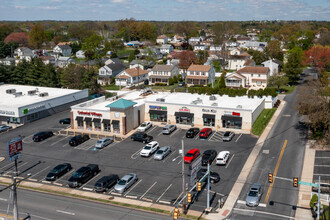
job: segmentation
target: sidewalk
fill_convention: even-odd
[[[256,160],[263,145],[265,140],[267,139],[268,135],[276,121],[283,108],[285,105],[285,101],[281,101],[281,103],[278,108],[275,112],[272,118],[269,122],[267,126],[258,140],[255,146],[251,152],[234,185],[222,209],[217,209],[216,212],[218,213],[209,213],[206,217],[207,219],[214,220],[224,219],[228,217],[234,207],[243,187],[245,184],[249,174]]]
[[[296,214],[295,215],[295,219],[300,220],[313,220],[313,219],[309,204],[311,197],[312,186],[301,185],[300,183],[299,187],[299,190],[297,206]],[[301,177],[301,181],[308,182],[312,183],[313,181],[314,165],[315,153],[315,149],[311,149],[310,146],[310,142],[308,141],[305,147],[304,161],[303,166]]]

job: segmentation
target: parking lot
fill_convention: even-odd
[[[130,198],[166,204],[173,204],[181,198],[182,194],[182,182],[181,169],[183,161],[179,151],[181,148],[181,140],[184,139],[185,152],[193,148],[198,148],[202,154],[205,150],[212,149],[218,152],[225,150],[229,150],[231,155],[226,166],[217,166],[214,162],[211,166],[211,170],[220,174],[221,179],[220,182],[211,185],[211,191],[212,205],[215,205],[219,198],[228,195],[257,139],[247,134],[236,134],[231,142],[222,142],[223,132],[214,132],[205,140],[199,140],[198,134],[194,139],[189,139],[185,137],[186,130],[179,128],[169,135],[162,135],[162,127],[153,126],[146,132],[150,135],[162,146],[169,145],[172,151],[163,161],[155,161],[152,156],[148,158],[142,158],[139,154],[140,150],[144,147],[143,143],[133,141],[129,138],[119,142],[115,142],[106,147],[101,150],[94,150],[94,146],[97,140],[91,139],[75,147],[69,146],[68,142],[72,136],[56,135],[38,143],[32,141],[33,134],[44,129],[58,131],[67,126],[58,124],[58,118],[51,116],[51,119],[46,118],[24,126],[20,130],[8,132],[0,138],[2,146],[6,146],[6,141],[21,134],[23,137],[23,151],[22,156],[18,161],[18,167],[19,175],[23,177],[31,173],[29,180],[47,184],[55,184],[60,186],[67,187],[67,181],[74,172],[81,167],[90,163],[98,164],[101,170],[99,174],[80,187],[81,190],[92,191],[95,183],[98,179],[105,175],[116,174],[121,177],[128,173],[137,173],[138,180],[135,184],[121,195],[115,193],[112,189],[104,193]],[[65,162],[71,163],[73,169],[53,183],[44,180],[45,176],[54,166]],[[7,157],[5,160],[0,163],[2,176],[9,176],[13,175],[15,170],[14,163],[10,163]],[[198,201],[194,202],[190,208],[197,210],[203,210],[206,205],[206,190],[201,193]],[[6,157],[6,150],[2,149],[1,154]],[[48,121],[46,126],[40,121]]]
[[[318,182],[319,175],[321,177],[321,181],[323,181],[329,183],[330,183],[330,151],[316,151],[314,165],[314,171],[313,182]]]

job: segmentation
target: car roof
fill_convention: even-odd
[[[229,154],[231,153],[228,151],[222,151],[220,152],[219,153],[217,157],[222,157],[226,154],[228,153]]]
[[[199,151],[199,149],[195,148],[190,150],[186,153],[194,153],[195,151]]]
[[[216,151],[214,150],[206,150],[206,152],[205,150],[203,154],[210,154]]]
[[[201,132],[205,132],[211,128],[203,128],[201,131]]]
[[[159,144],[158,143],[157,141],[152,141],[148,143],[147,146],[151,146],[155,144]]]
[[[134,175],[130,173],[131,174],[127,174],[120,179],[124,180],[128,180],[129,178],[134,176]]]
[[[160,150],[164,150],[171,147],[167,146],[164,146],[159,149]]]
[[[110,138],[102,138],[97,141],[104,141]]]
[[[261,186],[261,184],[259,183],[253,183],[251,187],[250,186],[250,190],[253,188],[260,188]]]

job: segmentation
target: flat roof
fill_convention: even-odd
[[[1,109],[5,109],[7,110],[21,107],[48,100],[75,93],[79,92],[82,90],[69,89],[55,88],[35,86],[18,85],[10,84],[4,84],[0,85],[0,105]],[[22,96],[17,96],[16,98],[14,94],[7,94],[6,91],[10,89],[15,89],[17,93],[22,92]],[[28,91],[32,91],[30,90],[38,90],[37,94],[33,95],[28,95]],[[48,92],[48,96],[40,97],[39,96],[40,93],[45,93],[43,92]]]

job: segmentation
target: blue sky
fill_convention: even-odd
[[[330,0],[0,0],[0,20],[17,20],[21,21],[30,20],[115,20],[129,18],[134,18],[139,20],[178,21],[186,20],[203,21],[219,21],[234,20],[238,21],[251,20],[323,20],[330,21]]]

